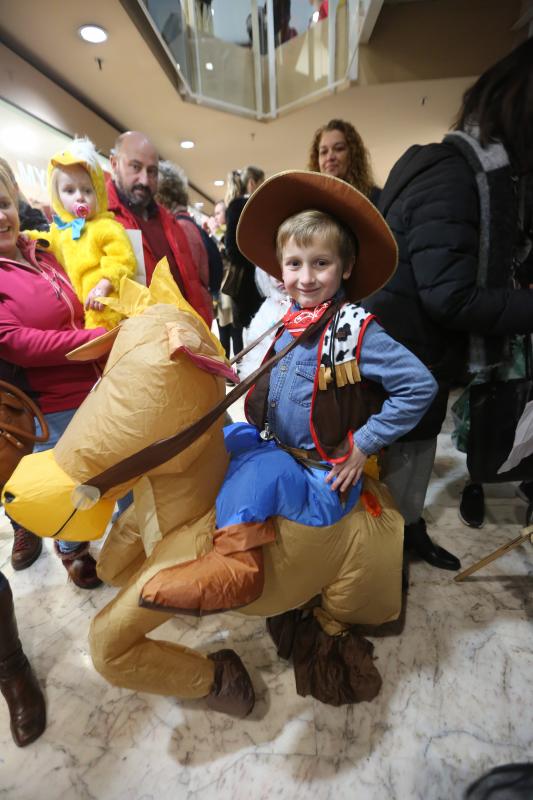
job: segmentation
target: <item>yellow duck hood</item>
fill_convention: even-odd
[[[80,165],[88,172],[95,190],[97,203],[97,210],[95,216],[114,217],[112,213],[108,211],[108,203],[104,175],[95,147],[89,139],[76,139],[71,142],[61,151],[52,156],[49,163],[47,177],[49,194],[54,212],[65,222],[71,222],[75,216],[65,209],[58,196],[53,175],[56,168],[67,167],[75,165]]]

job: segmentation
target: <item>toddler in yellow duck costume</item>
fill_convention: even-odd
[[[105,327],[112,330],[123,318],[121,314],[100,302],[100,298],[110,295],[118,295],[120,280],[124,277],[133,277],[136,266],[135,255],[124,227],[114,219],[114,214],[108,210],[104,176],[94,145],[87,139],[75,139],[62,151],[52,157],[48,167],[48,187],[55,216],[49,232],[31,231],[24,232],[32,238],[47,241],[53,254],[66,272],[78,296],[85,306],[85,324],[86,328]]]

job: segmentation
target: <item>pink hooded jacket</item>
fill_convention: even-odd
[[[0,358],[23,368],[27,385],[43,413],[47,413],[72,409],[79,406],[102,373],[96,362],[82,363],[69,362],[66,358],[66,353],[106,332],[105,328],[85,330],[83,308],[65,274],[53,256],[40,248],[37,243],[20,236],[16,245],[30,266],[7,258],[0,258]]]

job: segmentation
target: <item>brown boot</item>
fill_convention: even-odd
[[[11,733],[16,744],[21,747],[28,745],[41,735],[46,725],[46,713],[44,697],[29,663],[23,652],[18,635],[11,590],[8,583],[0,578],[0,689],[8,705],[11,723]]]
[[[247,716],[253,709],[255,702],[255,694],[250,677],[239,656],[233,650],[224,649],[208,655],[208,658],[215,662],[215,672],[213,688],[207,697],[207,705],[213,710],[241,718]]]
[[[19,571],[27,568],[34,563],[42,552],[42,539],[24,528],[14,524],[14,538],[11,556],[11,562],[13,569]]]
[[[57,540],[54,543],[54,550],[63,563],[69,577],[77,587],[84,589],[93,589],[103,584],[96,572],[96,562],[89,552],[89,544],[86,542],[81,542],[76,550],[66,553],[61,553]]]

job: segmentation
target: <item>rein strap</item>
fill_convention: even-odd
[[[263,364],[240,383],[206,414],[186,428],[174,435],[151,444],[114,465],[81,485],[83,487],[90,486],[96,488],[101,496],[116,486],[129,481],[159,466],[182,452],[204,433],[229,407],[255,384],[259,377],[291,351],[295,346],[312,337],[317,331],[321,330],[340,308],[343,303],[337,303],[331,305],[319,320],[309,326],[298,338],[294,338],[288,345]]]

